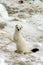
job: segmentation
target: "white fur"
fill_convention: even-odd
[[[35,48],[39,48],[39,49],[43,46],[39,43],[37,43],[33,42],[35,43],[29,42],[28,43],[22,35],[21,32],[22,26],[20,25],[16,25],[15,31],[14,38],[13,38],[16,43],[17,46],[17,50],[24,53],[24,52],[27,53],[31,53],[32,51],[31,50]],[[19,32],[18,30],[19,28]]]
[[[26,41],[24,37],[23,37],[21,33],[21,29],[19,28],[21,28],[18,24],[18,29],[20,29],[18,32],[17,28],[15,29],[14,40],[15,41],[17,46],[17,50],[24,53],[25,51],[25,53],[32,52],[29,50],[33,48],[33,47],[30,43]],[[29,44],[30,44],[30,45],[29,46]]]

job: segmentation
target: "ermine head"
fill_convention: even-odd
[[[17,23],[16,28],[16,30],[19,31],[21,31],[22,27],[23,29],[22,25],[18,25]]]

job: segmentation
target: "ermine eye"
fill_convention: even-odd
[[[16,27],[17,28],[18,28],[17,24]]]

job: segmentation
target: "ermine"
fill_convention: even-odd
[[[31,43],[28,43],[28,44],[27,46],[27,42],[24,37],[23,37],[21,33],[21,29],[23,28],[22,25],[16,25],[15,29],[15,33],[13,38],[15,43],[16,43],[17,49],[18,52],[25,53],[29,53],[34,52],[34,53],[40,50],[37,48],[30,48],[31,47],[33,46],[30,45],[29,44]],[[29,45],[29,47],[28,49],[28,45]]]

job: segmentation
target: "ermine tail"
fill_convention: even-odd
[[[35,53],[39,51],[39,49],[37,48],[35,48],[31,50],[34,54]]]

